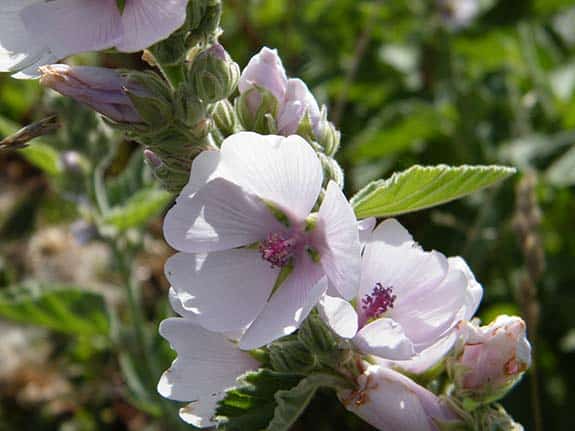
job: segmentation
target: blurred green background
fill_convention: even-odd
[[[342,148],[337,157],[346,172],[346,190],[348,197],[369,181],[416,164],[505,164],[517,167],[520,172],[500,186],[444,206],[400,218],[423,247],[465,257],[486,292],[479,315],[486,324],[498,313],[521,314],[528,321],[530,337],[535,344],[537,377],[530,372],[504,401],[505,408],[529,430],[575,430],[575,418],[568,406],[575,404],[575,213],[575,4],[569,0],[497,0],[481,2],[479,14],[468,23],[457,22],[455,10],[430,0],[365,1],[355,0],[226,0],[221,41],[241,67],[264,45],[277,48],[290,75],[304,79],[342,132]],[[161,214],[171,198],[156,188],[136,145],[109,131],[95,116],[73,103],[42,91],[35,81],[20,81],[0,76],[0,138],[49,113],[56,112],[67,121],[56,135],[38,140],[25,150],[0,154],[0,430],[121,430],[192,429],[178,426],[176,418],[166,419],[166,407],[155,394],[153,384],[172,357],[167,345],[154,336],[158,322],[169,313],[162,264],[171,252],[161,239]],[[143,372],[120,353],[128,346],[137,350],[138,334],[120,333],[111,340],[105,335],[130,313],[122,288],[131,282],[140,286],[146,329],[156,353],[157,367]],[[321,394],[296,430],[369,430],[341,409],[325,414],[331,395]],[[144,67],[137,56],[109,54],[79,56],[72,61],[116,67]],[[126,279],[120,251],[135,265]],[[108,198],[106,216],[102,216],[102,189]],[[140,373],[152,376],[142,383],[136,376]]]

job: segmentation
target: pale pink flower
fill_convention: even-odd
[[[481,299],[482,290],[462,258],[448,258],[436,251],[427,252],[422,250],[407,231],[395,219],[388,219],[379,225],[367,240],[363,253],[361,275],[355,306],[338,297],[324,296],[319,305],[320,316],[343,338],[351,338],[357,348],[367,354],[371,354],[387,360],[394,360],[393,364],[414,372],[424,371],[440,359],[452,346],[456,337],[455,330],[458,322],[473,315]]]
[[[141,50],[167,37],[185,23],[188,0],[126,0],[123,12],[119,10],[117,0],[3,0],[0,16],[0,71],[21,72],[16,77],[25,77],[36,76],[39,66],[52,63],[67,56],[81,52],[102,50],[114,47],[123,52],[133,52]]]
[[[185,318],[170,318],[163,321],[160,326],[160,333],[171,345],[178,355],[168,370],[164,372],[158,384],[158,391],[162,396],[177,401],[190,402],[186,406],[180,409],[180,417],[185,421],[197,427],[204,428],[212,427],[216,424],[214,417],[217,404],[225,395],[225,390],[235,386],[236,380],[242,373],[259,368],[259,363],[247,353],[240,350],[233,340],[229,340],[221,334],[210,332],[195,324],[193,320]]]
[[[461,420],[451,408],[437,396],[405,376],[388,368],[372,365],[367,368],[357,381],[359,388],[353,391],[340,391],[337,395],[346,408],[380,431],[438,431],[459,424]],[[440,424],[444,424],[446,428],[440,428]]]
[[[526,336],[526,324],[520,317],[501,315],[488,325],[480,327],[470,322],[462,322],[460,329],[461,340],[462,344],[454,359],[450,361],[450,369],[453,375],[457,391],[462,395],[481,402],[492,402],[502,397],[521,377],[531,364],[531,348]]]
[[[186,309],[196,315],[198,323],[210,330],[222,332],[246,330],[240,340],[240,347],[244,349],[256,348],[295,331],[327,289],[327,280],[345,297],[351,297],[358,282],[360,261],[360,247],[355,216],[343,193],[333,181],[329,183],[318,212],[310,217],[320,194],[323,178],[321,163],[311,146],[299,136],[284,137],[243,132],[231,136],[224,141],[220,151],[204,151],[193,162],[190,180],[177,199],[176,204],[167,214],[164,224],[164,233],[168,243],[181,252],[170,258],[166,265],[167,276]],[[274,288],[280,274],[288,274],[279,287]]]
[[[269,91],[277,101],[277,112],[272,112],[276,119],[279,134],[286,136],[296,133],[305,115],[309,115],[314,132],[318,135],[321,116],[320,109],[315,98],[306,85],[302,80],[295,78],[288,79],[282,62],[275,49],[264,47],[259,53],[252,57],[241,75],[238,88],[241,94],[250,92],[247,96],[247,103],[251,114],[255,116],[263,100],[257,89],[263,89]]]

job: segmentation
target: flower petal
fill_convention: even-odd
[[[268,262],[264,261],[256,250],[238,249],[207,254],[193,254],[179,253],[168,259],[165,268],[166,276],[180,299],[183,309],[195,315],[198,323],[206,329],[219,332],[241,330],[249,324],[258,316],[271,292],[278,274],[277,269],[271,268]]]
[[[376,217],[370,217],[365,219],[357,221],[357,225],[359,233],[359,239],[362,246],[362,249],[372,236],[372,232],[375,226],[376,222]]]
[[[425,252],[412,240],[408,232],[396,221],[392,219],[382,223],[377,227],[365,248],[363,257],[359,298],[372,293],[375,284],[380,283],[386,287],[393,287],[393,292],[397,297],[394,310],[398,309],[402,302],[408,303],[411,298],[416,298],[422,293],[434,288],[445,278],[448,270],[447,258],[437,251]]]
[[[179,414],[182,420],[198,428],[210,428],[216,426],[217,422],[213,420],[219,402],[221,398],[220,393],[214,396],[210,395],[195,402],[190,403],[179,410]]]
[[[27,30],[32,36],[36,42],[46,46],[59,58],[63,58],[69,55],[89,51],[96,51],[112,47],[116,44],[120,36],[120,14],[115,0],[54,0],[49,2],[40,2],[30,6],[22,11],[21,16]]]
[[[193,161],[189,180],[178,196],[177,201],[191,198],[207,183],[211,180],[220,176],[221,169],[220,158],[220,151],[207,150],[200,153]]]
[[[293,271],[273,295],[258,317],[246,331],[239,344],[241,349],[248,350],[260,347],[277,339],[290,334],[296,330],[318,302],[327,289],[327,279],[322,277],[323,273],[318,264],[303,261],[296,265]]]
[[[124,52],[133,52],[142,50],[167,37],[183,25],[186,18],[186,9],[188,0],[131,0],[126,2],[125,8],[121,18],[122,37],[116,45],[117,49]]]
[[[376,229],[374,230],[370,240],[377,242],[383,242],[392,246],[398,246],[407,243],[414,243],[413,237],[411,235],[396,219],[387,219],[378,225]]]
[[[379,430],[392,431],[437,431],[436,421],[452,421],[456,423],[458,419],[454,412],[434,394],[405,376],[390,369],[378,366],[370,366],[362,377],[360,376],[362,387],[360,393],[362,399],[353,399],[344,403],[345,407]],[[349,393],[339,394],[340,399],[349,400]]]
[[[317,307],[320,316],[336,334],[344,338],[353,338],[356,334],[358,330],[358,317],[352,305],[347,301],[341,298],[329,296],[326,294],[321,299]]]
[[[247,191],[276,204],[285,212],[291,214],[301,220],[308,216],[319,195],[323,178],[323,172],[320,161],[311,146],[302,138],[296,135],[285,137],[270,135],[263,136],[252,132],[241,132],[228,137],[223,143],[221,149],[222,162],[225,166],[225,173],[223,177],[237,184]]]
[[[453,346],[457,338],[457,331],[452,331],[431,346],[420,352],[411,359],[402,361],[384,361],[385,365],[389,367],[399,368],[413,374],[421,374],[437,365],[447,354]]]
[[[483,289],[480,283],[477,282],[473,273],[463,258],[459,257],[448,257],[449,270],[459,270],[464,274],[467,280],[467,292],[465,300],[465,304],[458,319],[470,320],[472,318],[480,304],[483,294]]]
[[[402,360],[408,359],[414,356],[416,352],[412,343],[407,337],[399,324],[391,319],[387,318],[380,318],[362,327],[353,340],[354,344],[363,352],[389,359]]]
[[[44,45],[36,42],[30,35],[26,29],[20,17],[20,12],[37,0],[3,0],[2,5],[2,11],[0,14],[0,72],[17,71],[35,65],[47,49]]]
[[[213,393],[219,396],[223,395],[224,390],[234,385],[237,377],[249,370],[257,369],[259,365],[249,354],[238,349],[236,345],[225,339],[222,335],[208,331],[183,318],[170,318],[163,321],[160,326],[160,334],[169,342],[178,355],[176,359],[168,370],[164,372],[158,384],[158,392],[164,397],[178,401],[209,400]]]
[[[321,263],[330,281],[344,298],[348,299],[355,296],[359,285],[361,262],[361,248],[355,215],[351,206],[335,182],[330,181],[318,215],[318,221],[314,232],[316,236],[314,245],[318,247],[321,258]]]
[[[463,272],[458,270],[452,270],[447,275],[444,280],[426,291],[420,291],[417,296],[411,294],[397,307],[393,311],[393,316],[402,326],[408,336],[416,346],[417,351],[421,351],[433,344],[449,330],[453,328],[459,320],[456,316],[464,305],[467,293],[467,279]]]
[[[167,214],[164,223],[164,235],[168,243],[177,250],[193,253],[223,250],[250,244],[265,238],[269,232],[280,232],[286,228],[273,216],[269,209],[258,197],[246,192],[238,186],[221,178],[216,178],[207,184],[191,198],[180,198]]]

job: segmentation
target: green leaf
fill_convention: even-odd
[[[31,164],[51,176],[59,176],[62,172],[62,166],[59,154],[55,149],[48,145],[37,141],[35,143],[19,151],[24,158]]]
[[[146,224],[149,220],[160,213],[168,204],[172,198],[172,194],[166,191],[154,188],[142,189],[126,201],[124,205],[114,207],[105,215],[103,220],[106,225],[112,226],[121,231],[142,226]]]
[[[112,207],[122,204],[140,190],[153,184],[151,173],[148,169],[144,162],[143,151],[137,150],[130,158],[128,162],[119,175],[111,178],[106,181],[106,189],[109,202]]]
[[[467,166],[453,167],[442,165],[427,167],[416,165],[407,170],[394,174],[390,179],[376,181],[369,184],[357,193],[351,200],[352,205],[358,218],[374,217],[387,217],[420,210],[442,204],[459,198],[494,184],[515,173],[515,169],[502,166]]]
[[[220,423],[217,429],[227,431],[249,431],[264,430],[273,418],[277,403],[274,397],[277,392],[291,389],[297,385],[302,377],[292,374],[280,373],[265,369],[261,369],[254,372],[249,372],[240,377],[238,386],[227,391],[224,399],[219,403],[216,414]]]
[[[46,284],[12,288],[0,293],[0,316],[21,323],[41,326],[68,334],[83,335],[107,335],[109,331],[109,322],[107,309],[104,298],[99,294],[70,287],[65,287]]]
[[[277,406],[274,411],[274,415],[272,420],[265,431],[288,431],[305,410],[319,388],[330,388],[335,389],[348,387],[345,380],[341,377],[328,374],[313,374],[300,381],[298,385],[288,390],[280,390],[275,395]]]

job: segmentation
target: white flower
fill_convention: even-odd
[[[170,258],[166,265],[166,274],[185,309],[196,314],[198,323],[207,329],[220,332],[246,330],[239,342],[242,349],[251,349],[261,346],[296,330],[327,289],[327,279],[345,297],[354,296],[351,288],[359,283],[360,247],[355,216],[344,195],[334,182],[329,183],[322,203],[317,213],[310,217],[321,190],[323,173],[319,159],[309,144],[299,136],[265,136],[243,131],[224,140],[220,151],[205,151],[194,160],[190,180],[167,215],[164,224],[164,234],[169,244],[181,252]]]
[[[123,12],[119,11],[117,0],[2,0],[2,11],[0,11],[0,72],[16,72],[15,77],[22,78],[37,76],[39,66],[46,65],[73,54],[89,51],[96,51],[114,47],[123,52],[135,52],[148,47],[158,41],[164,39],[185,23],[188,0],[126,0]]]
[[[408,232],[395,219],[388,219],[379,225],[366,240],[362,261],[361,277],[355,307],[343,299],[326,295],[320,302],[319,311],[326,322],[343,338],[352,338],[357,348],[368,354],[394,361],[393,364],[413,372],[421,372],[433,365],[452,347],[456,337],[456,325],[463,319],[469,319],[476,310],[482,295],[482,289],[465,263],[461,258],[448,258],[436,251],[426,252],[419,247]]]

